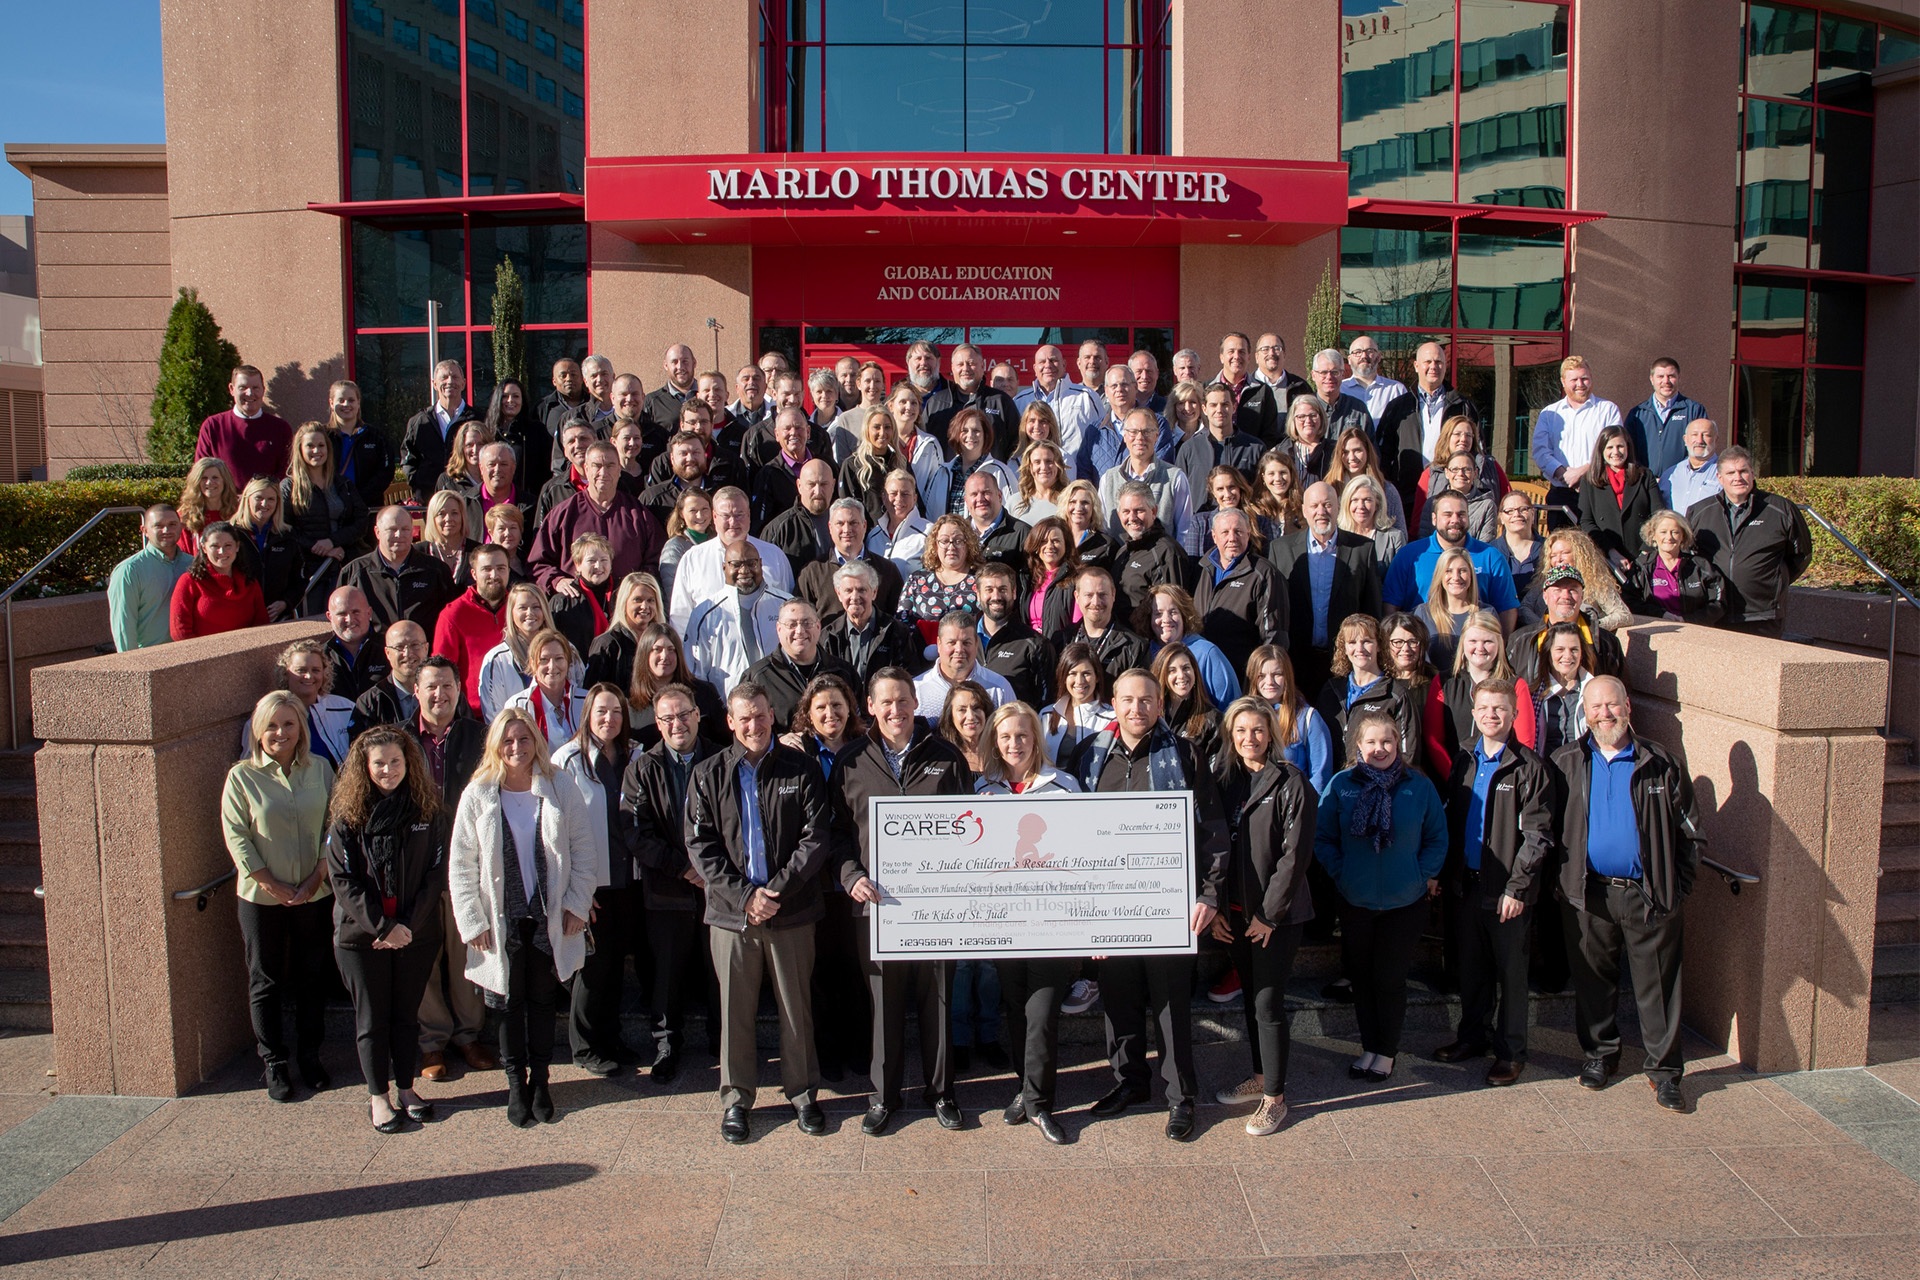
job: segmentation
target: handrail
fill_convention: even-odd
[[[1894,669],[1897,657],[1898,609],[1902,601],[1920,611],[1920,601],[1890,574],[1880,566],[1832,522],[1809,504],[1796,502],[1794,506],[1814,520],[1890,588],[1893,594],[1890,598],[1886,685],[1882,737],[1890,737],[1892,733],[1894,686]]]
[[[238,870],[230,868],[218,877],[197,888],[187,889],[174,892],[171,896],[176,901],[194,900],[198,911],[205,911],[213,893],[228,881],[236,878]]]
[[[0,607],[4,607],[7,654],[7,676],[9,712],[8,729],[10,739],[18,730],[16,660],[11,611],[14,596],[34,578],[109,516],[125,514],[143,514],[145,509],[138,506],[106,507],[98,511],[17,580],[0,592]]]
[[[1757,885],[1762,882],[1759,875],[1734,869],[1709,857],[1703,855],[1700,860],[1703,866],[1719,874],[1727,885],[1730,893],[1735,896],[1739,895],[1744,885]]]

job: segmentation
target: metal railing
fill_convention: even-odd
[[[197,911],[205,911],[213,893],[226,883],[236,878],[238,870],[230,868],[216,878],[198,887],[176,891],[171,896],[174,901],[194,900]]]
[[[136,506],[106,507],[98,511],[17,580],[0,592],[0,606],[4,606],[7,655],[7,677],[10,733],[17,732],[18,723],[17,704],[17,666],[12,619],[12,602],[17,593],[109,516],[128,514],[141,515],[146,508]]]
[[[1797,508],[1816,522],[1888,587],[1891,593],[1890,600],[1885,705],[1885,717],[1882,728],[1882,737],[1890,737],[1892,730],[1894,687],[1894,670],[1897,654],[1897,635],[1900,607],[1903,602],[1920,612],[1920,601],[1834,524],[1809,504],[1794,503]]]

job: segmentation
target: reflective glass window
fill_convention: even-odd
[[[1344,0],[1342,8],[1342,58],[1341,151],[1350,168],[1350,189],[1355,195],[1453,201],[1453,100],[1455,60],[1455,17],[1452,3],[1441,0]]]
[[[1860,474],[1861,427],[1863,419],[1863,373],[1856,369],[1817,368],[1810,371],[1804,413],[1802,443],[1799,461],[1802,474],[1817,476],[1852,476]]]
[[[439,301],[442,325],[465,325],[464,236],[458,216],[402,225],[384,220],[356,219],[352,225],[353,323],[357,329],[422,326],[427,322],[426,302]]]
[[[577,323],[587,314],[588,238],[585,222],[556,223],[530,219],[492,218],[476,216],[472,219],[473,307],[477,322],[491,322],[496,264],[505,257],[520,273],[525,291],[524,324]]]
[[[1750,4],[1748,8],[1745,75],[1747,92],[1773,97],[1806,99],[1811,96],[1814,79],[1814,53],[1818,28],[1814,11],[1786,5]]]
[[[1561,5],[1500,0],[1461,0],[1460,81],[1459,201],[1564,208],[1567,171],[1568,11]]]
[[[1868,247],[1870,225],[1873,118],[1824,109],[1819,113],[1812,188],[1812,238],[1807,265],[1813,269],[1863,271],[1869,270]]]
[[[1805,344],[1807,293],[1804,283],[1749,276],[1739,286],[1738,351],[1741,361],[1799,365],[1805,361]]]
[[[529,30],[527,19],[523,16],[511,10],[505,10],[502,14],[502,26],[506,33],[513,38],[524,42],[528,40]]]
[[[1800,473],[1800,443],[1803,421],[1805,375],[1801,368],[1768,368],[1741,366],[1737,380],[1737,440],[1752,453],[1759,475],[1790,475]]]
[[[1809,291],[1807,325],[1810,360],[1818,364],[1859,365],[1864,362],[1865,340],[1865,291],[1861,285],[1839,282],[1823,281],[1814,283]]]
[[[1552,331],[1561,328],[1563,320],[1564,230],[1552,225],[1531,229],[1517,228],[1496,233],[1462,230],[1459,235],[1458,266],[1458,324],[1465,329]]]
[[[1748,99],[1744,135],[1744,192],[1741,211],[1742,261],[1752,264],[1774,264],[1798,267],[1805,266],[1811,199],[1814,112],[1810,107]]]
[[[1888,66],[1920,57],[1920,34],[1882,26],[1880,30],[1879,65]]]
[[[1447,326],[1452,322],[1452,244],[1449,230],[1407,230],[1349,225],[1341,230],[1341,323],[1350,325],[1412,327]]]

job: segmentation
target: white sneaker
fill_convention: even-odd
[[[1269,1136],[1281,1130],[1288,1113],[1288,1105],[1283,1097],[1267,1097],[1263,1095],[1259,1107],[1245,1125],[1245,1131],[1248,1135],[1258,1137]]]
[[[1062,1013],[1077,1014],[1087,1012],[1099,1000],[1099,987],[1097,982],[1081,979],[1074,982],[1062,1006]]]
[[[1265,1096],[1263,1077],[1254,1074],[1231,1089],[1220,1090],[1216,1094],[1216,1100],[1220,1105],[1233,1106],[1253,1102]]]

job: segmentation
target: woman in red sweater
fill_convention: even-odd
[[[207,525],[201,533],[189,572],[176,582],[171,604],[170,629],[174,641],[206,636],[257,625],[265,625],[269,620],[261,585],[249,577],[237,561],[241,542],[233,524],[221,521]]]

